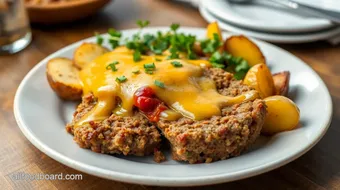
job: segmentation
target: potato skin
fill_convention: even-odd
[[[222,42],[222,36],[220,28],[217,22],[216,21],[211,23],[207,26],[207,35],[206,33],[207,38],[212,40],[213,38],[214,40],[214,34],[216,33],[219,37],[219,38]]]
[[[71,87],[73,86],[68,86],[62,83],[53,80],[53,77],[46,72],[47,78],[48,81],[50,86],[55,92],[59,97],[65,100],[69,100],[74,101],[81,100],[82,94],[82,89]]]
[[[273,74],[273,78],[275,89],[275,94],[278,95],[287,96],[288,94],[289,89],[290,73],[289,71],[284,71],[282,72]]]
[[[273,79],[269,69],[268,68],[265,64],[258,64],[249,69],[244,79],[243,83],[255,89],[259,92],[261,98],[265,98],[274,95],[275,91],[275,89]]]
[[[237,57],[241,57],[245,59],[251,67],[257,64],[262,63],[266,64],[266,60],[265,57],[260,49],[256,44],[246,37],[242,35],[238,36],[232,36],[227,39],[224,43],[224,46],[223,44],[225,50],[232,55]]]
[[[298,108],[295,103],[291,100],[283,96],[281,96],[275,95],[277,96],[272,96],[264,99],[265,102],[267,107],[267,113],[262,130],[262,134],[268,135],[272,135],[280,132],[287,131],[295,129],[298,125],[300,118],[300,112]]]
[[[64,81],[56,80],[57,76],[56,75],[58,74],[50,70],[50,64],[57,64],[54,62],[67,62],[67,63],[70,67],[74,67],[71,60],[70,60],[66,58],[53,58],[55,59],[51,59],[47,65],[46,70],[46,74],[48,82],[50,86],[55,92],[59,97],[65,100],[70,100],[74,101],[77,100],[81,100],[82,94],[82,89],[78,83],[74,85],[68,84]],[[74,74],[76,75],[78,73],[65,73],[65,75]]]
[[[81,69],[94,60],[94,59],[103,54],[108,52],[110,51],[106,48],[97,44],[93,43],[84,43],[81,45],[75,50],[74,55],[74,64],[77,68]]]

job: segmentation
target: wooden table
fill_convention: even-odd
[[[19,172],[52,174],[59,173],[70,174],[79,172],[63,165],[50,158],[36,148],[26,139],[17,126],[13,114],[13,99],[18,85],[29,70],[36,64],[48,55],[76,41],[92,36],[94,31],[105,32],[108,27],[113,27],[117,29],[127,29],[135,26],[135,19],[146,19],[151,21],[151,26],[160,26],[169,25],[174,22],[180,23],[185,26],[205,27],[207,24],[195,8],[185,5],[168,1],[142,0],[131,1],[127,0],[116,0],[99,14],[79,22],[57,26],[33,26],[33,41],[30,46],[23,51],[14,55],[0,57],[0,153],[0,189],[21,189],[25,188],[32,189],[36,188],[45,189],[73,189],[96,188],[127,189],[171,189],[173,188],[153,187],[122,183],[103,179],[85,174],[82,181],[34,181],[30,183],[23,181],[16,181],[9,178],[11,174]],[[225,189],[229,188],[248,189],[340,189],[340,151],[339,146],[340,122],[340,49],[325,42],[312,43],[296,45],[279,45],[299,57],[311,66],[321,77],[326,83],[331,93],[334,105],[334,113],[332,123],[327,133],[321,141],[305,155],[287,165],[273,171],[251,178],[230,183],[201,187],[196,189]]]

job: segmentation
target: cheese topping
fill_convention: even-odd
[[[133,98],[134,93],[141,87],[148,86],[154,90],[156,96],[174,111],[186,117],[196,120],[200,120],[209,118],[215,115],[221,115],[221,108],[227,106],[249,100],[259,97],[256,91],[250,91],[240,96],[234,97],[223,96],[217,92],[214,81],[204,75],[204,68],[210,66],[209,62],[205,60],[185,60],[181,59],[167,60],[165,56],[142,56],[142,60],[138,62],[133,61],[132,51],[128,50],[124,47],[120,47],[115,50],[105,54],[97,58],[80,72],[80,78],[82,82],[84,94],[92,92],[98,100],[97,104],[91,111],[84,115],[78,123],[79,126],[85,122],[102,120],[108,117],[113,113],[117,115],[128,116],[133,114],[134,103]],[[171,120],[177,119],[171,111],[165,112],[161,114],[161,118]],[[144,65],[154,63],[155,67],[151,75],[146,72]],[[122,82],[116,81],[116,77],[126,76],[126,80]],[[164,88],[155,85],[155,81],[160,81],[164,84]],[[180,63],[181,67],[176,67],[170,63],[174,61]],[[108,68],[111,63],[115,63],[115,70]],[[139,71],[138,73],[132,71]]]

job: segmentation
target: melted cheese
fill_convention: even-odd
[[[184,60],[180,59],[172,60],[166,60],[164,56],[142,56],[142,60],[138,62],[133,61],[132,51],[128,50],[124,47],[120,47],[113,51],[103,55],[94,60],[91,64],[85,67],[80,73],[80,78],[82,82],[84,94],[92,92],[98,100],[98,104],[92,110],[82,117],[78,124],[82,124],[85,122],[102,120],[108,117],[113,113],[124,116],[128,116],[133,114],[133,96],[136,90],[144,86],[149,86],[154,90],[157,97],[174,111],[169,110],[165,111],[161,114],[161,118],[171,120],[177,120],[181,115],[196,120],[200,120],[209,118],[215,115],[220,115],[222,107],[257,98],[257,91],[251,91],[245,94],[235,97],[229,97],[221,95],[217,91],[213,80],[204,76],[204,67],[209,67],[210,63],[205,60]],[[155,63],[156,68],[153,74],[146,74],[143,65],[149,63]],[[116,61],[120,62],[116,65],[117,72],[106,68],[109,64]],[[116,77],[124,76],[128,79],[122,83],[116,82]],[[161,88],[155,85],[155,80],[163,82],[166,88]],[[170,62],[177,61],[181,63],[183,67],[174,67]],[[139,70],[139,74],[133,74],[133,70]],[[163,61],[155,61],[161,59]]]

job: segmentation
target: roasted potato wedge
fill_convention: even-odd
[[[290,73],[289,71],[284,71],[282,72],[273,74],[273,78],[275,89],[275,94],[278,95],[287,96],[288,94],[289,89]]]
[[[80,69],[84,68],[84,66],[88,64],[94,60],[94,59],[103,54],[109,51],[108,49],[97,44],[91,43],[84,43],[76,49],[74,53],[74,64]]]
[[[217,22],[214,22],[210,23],[207,27],[207,34],[206,34],[208,39],[214,39],[214,33],[217,33],[219,37],[219,38],[222,42],[222,36],[221,31],[219,27]]]
[[[193,46],[193,51],[198,55],[202,57],[205,56],[205,55],[201,47],[201,43],[199,42],[195,42]]]
[[[266,61],[264,56],[259,47],[249,39],[246,37],[242,35],[238,36],[233,36],[227,39],[224,44],[224,49],[229,53],[234,56],[239,57],[241,57],[245,59],[251,67],[257,64],[262,63],[266,64]]]
[[[57,94],[57,95],[63,99],[68,100],[80,100],[82,95],[82,87],[80,81],[78,77],[79,70],[74,66],[72,61],[70,59],[64,58],[54,58],[49,61],[47,65],[46,73],[48,81],[51,87]]]
[[[274,83],[273,78],[271,73],[267,66],[264,64],[258,64],[250,68],[245,77],[243,83],[255,89],[259,92],[261,98],[265,98],[274,95],[275,91]]]
[[[287,98],[283,96],[272,96],[270,97],[264,99],[264,100],[267,107],[267,115],[266,115],[264,124],[262,129],[262,133],[267,135],[271,135],[279,132],[291,130],[296,128],[298,125],[300,117],[300,112],[298,108],[294,102]]]

